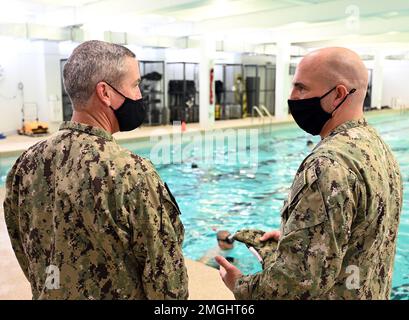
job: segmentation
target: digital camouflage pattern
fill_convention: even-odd
[[[275,260],[260,273],[239,278],[234,289],[236,299],[389,299],[399,222],[402,205],[403,188],[399,167],[388,146],[384,143],[375,130],[363,118],[357,121],[348,121],[337,128],[327,137],[323,139],[303,162],[297,172],[287,200],[282,210],[281,236],[278,245]]]
[[[243,243],[248,247],[252,247],[255,249],[262,259],[262,262],[261,262],[263,269],[271,264],[275,260],[276,254],[277,245],[277,241],[273,239],[269,239],[265,241],[260,241],[260,238],[264,235],[265,231],[254,229],[243,229],[238,231],[233,235],[233,239]]]
[[[58,133],[30,148],[20,156],[8,175],[6,184],[7,192],[4,204],[5,218],[12,245],[21,267],[31,284],[33,299],[186,299],[188,295],[188,278],[181,247],[184,237],[184,228],[179,217],[180,211],[167,186],[163,183],[150,162],[117,145],[111,134],[101,129],[73,122],[65,122]],[[57,274],[54,270],[59,270],[59,279],[54,279]]]

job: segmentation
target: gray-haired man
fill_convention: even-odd
[[[187,275],[181,248],[184,236],[184,228],[179,217],[179,208],[168,188],[162,181],[150,162],[119,146],[112,137],[112,132],[133,130],[143,122],[144,109],[139,88],[140,78],[138,63],[133,53],[124,47],[99,41],[89,41],[77,46],[64,67],[64,84],[74,106],[72,121],[63,123],[59,131],[46,140],[35,145],[21,155],[6,178],[7,193],[4,205],[6,221],[13,248],[20,264],[31,285],[34,299],[182,299],[188,298]]]

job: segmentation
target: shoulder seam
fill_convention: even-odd
[[[313,159],[313,160],[309,165],[307,168],[308,169],[313,166],[314,163],[319,159],[323,159],[330,160],[334,162],[342,168],[354,176],[355,179],[361,183],[363,183],[363,181],[351,170],[347,167],[345,166],[335,159],[329,156],[325,155],[320,155]]]

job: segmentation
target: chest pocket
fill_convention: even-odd
[[[317,182],[318,178],[314,169],[310,168],[300,173],[296,178],[292,186],[287,200],[281,212],[282,223],[281,231],[284,236],[294,231],[312,227],[325,221],[326,217],[326,211]]]
[[[302,196],[303,192],[305,192],[306,188],[308,187],[306,179],[306,175],[305,171],[300,172],[302,173],[297,174],[296,178],[294,180],[289,192],[287,200],[285,200],[283,208],[281,210],[281,216],[285,223],[288,220],[289,216],[289,211],[296,205],[298,201]]]

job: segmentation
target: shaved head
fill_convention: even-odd
[[[298,73],[308,74],[308,82],[313,82],[328,87],[328,89],[336,85],[343,84],[349,91],[354,87],[357,91],[354,95],[354,100],[363,102],[364,100],[368,84],[368,71],[358,54],[353,51],[346,48],[338,47],[330,47],[314,51],[306,55],[301,61],[297,69]]]
[[[330,47],[314,51],[306,55],[297,66],[293,81],[293,87],[290,98],[291,100],[304,99],[315,97],[321,97],[328,93],[330,93],[320,100],[321,106],[324,111],[332,115],[331,119],[327,122],[321,132],[321,136],[325,136],[331,129],[343,122],[354,119],[358,119],[363,116],[363,107],[368,85],[368,71],[358,54],[349,49],[340,47]]]
[[[368,85],[368,71],[358,54],[353,51],[346,48],[336,47],[331,47],[314,51],[309,54],[303,59],[302,63],[306,64],[310,64],[310,67],[313,68],[317,78],[335,85],[339,83],[343,84],[349,88],[355,88],[358,90],[366,90]]]

